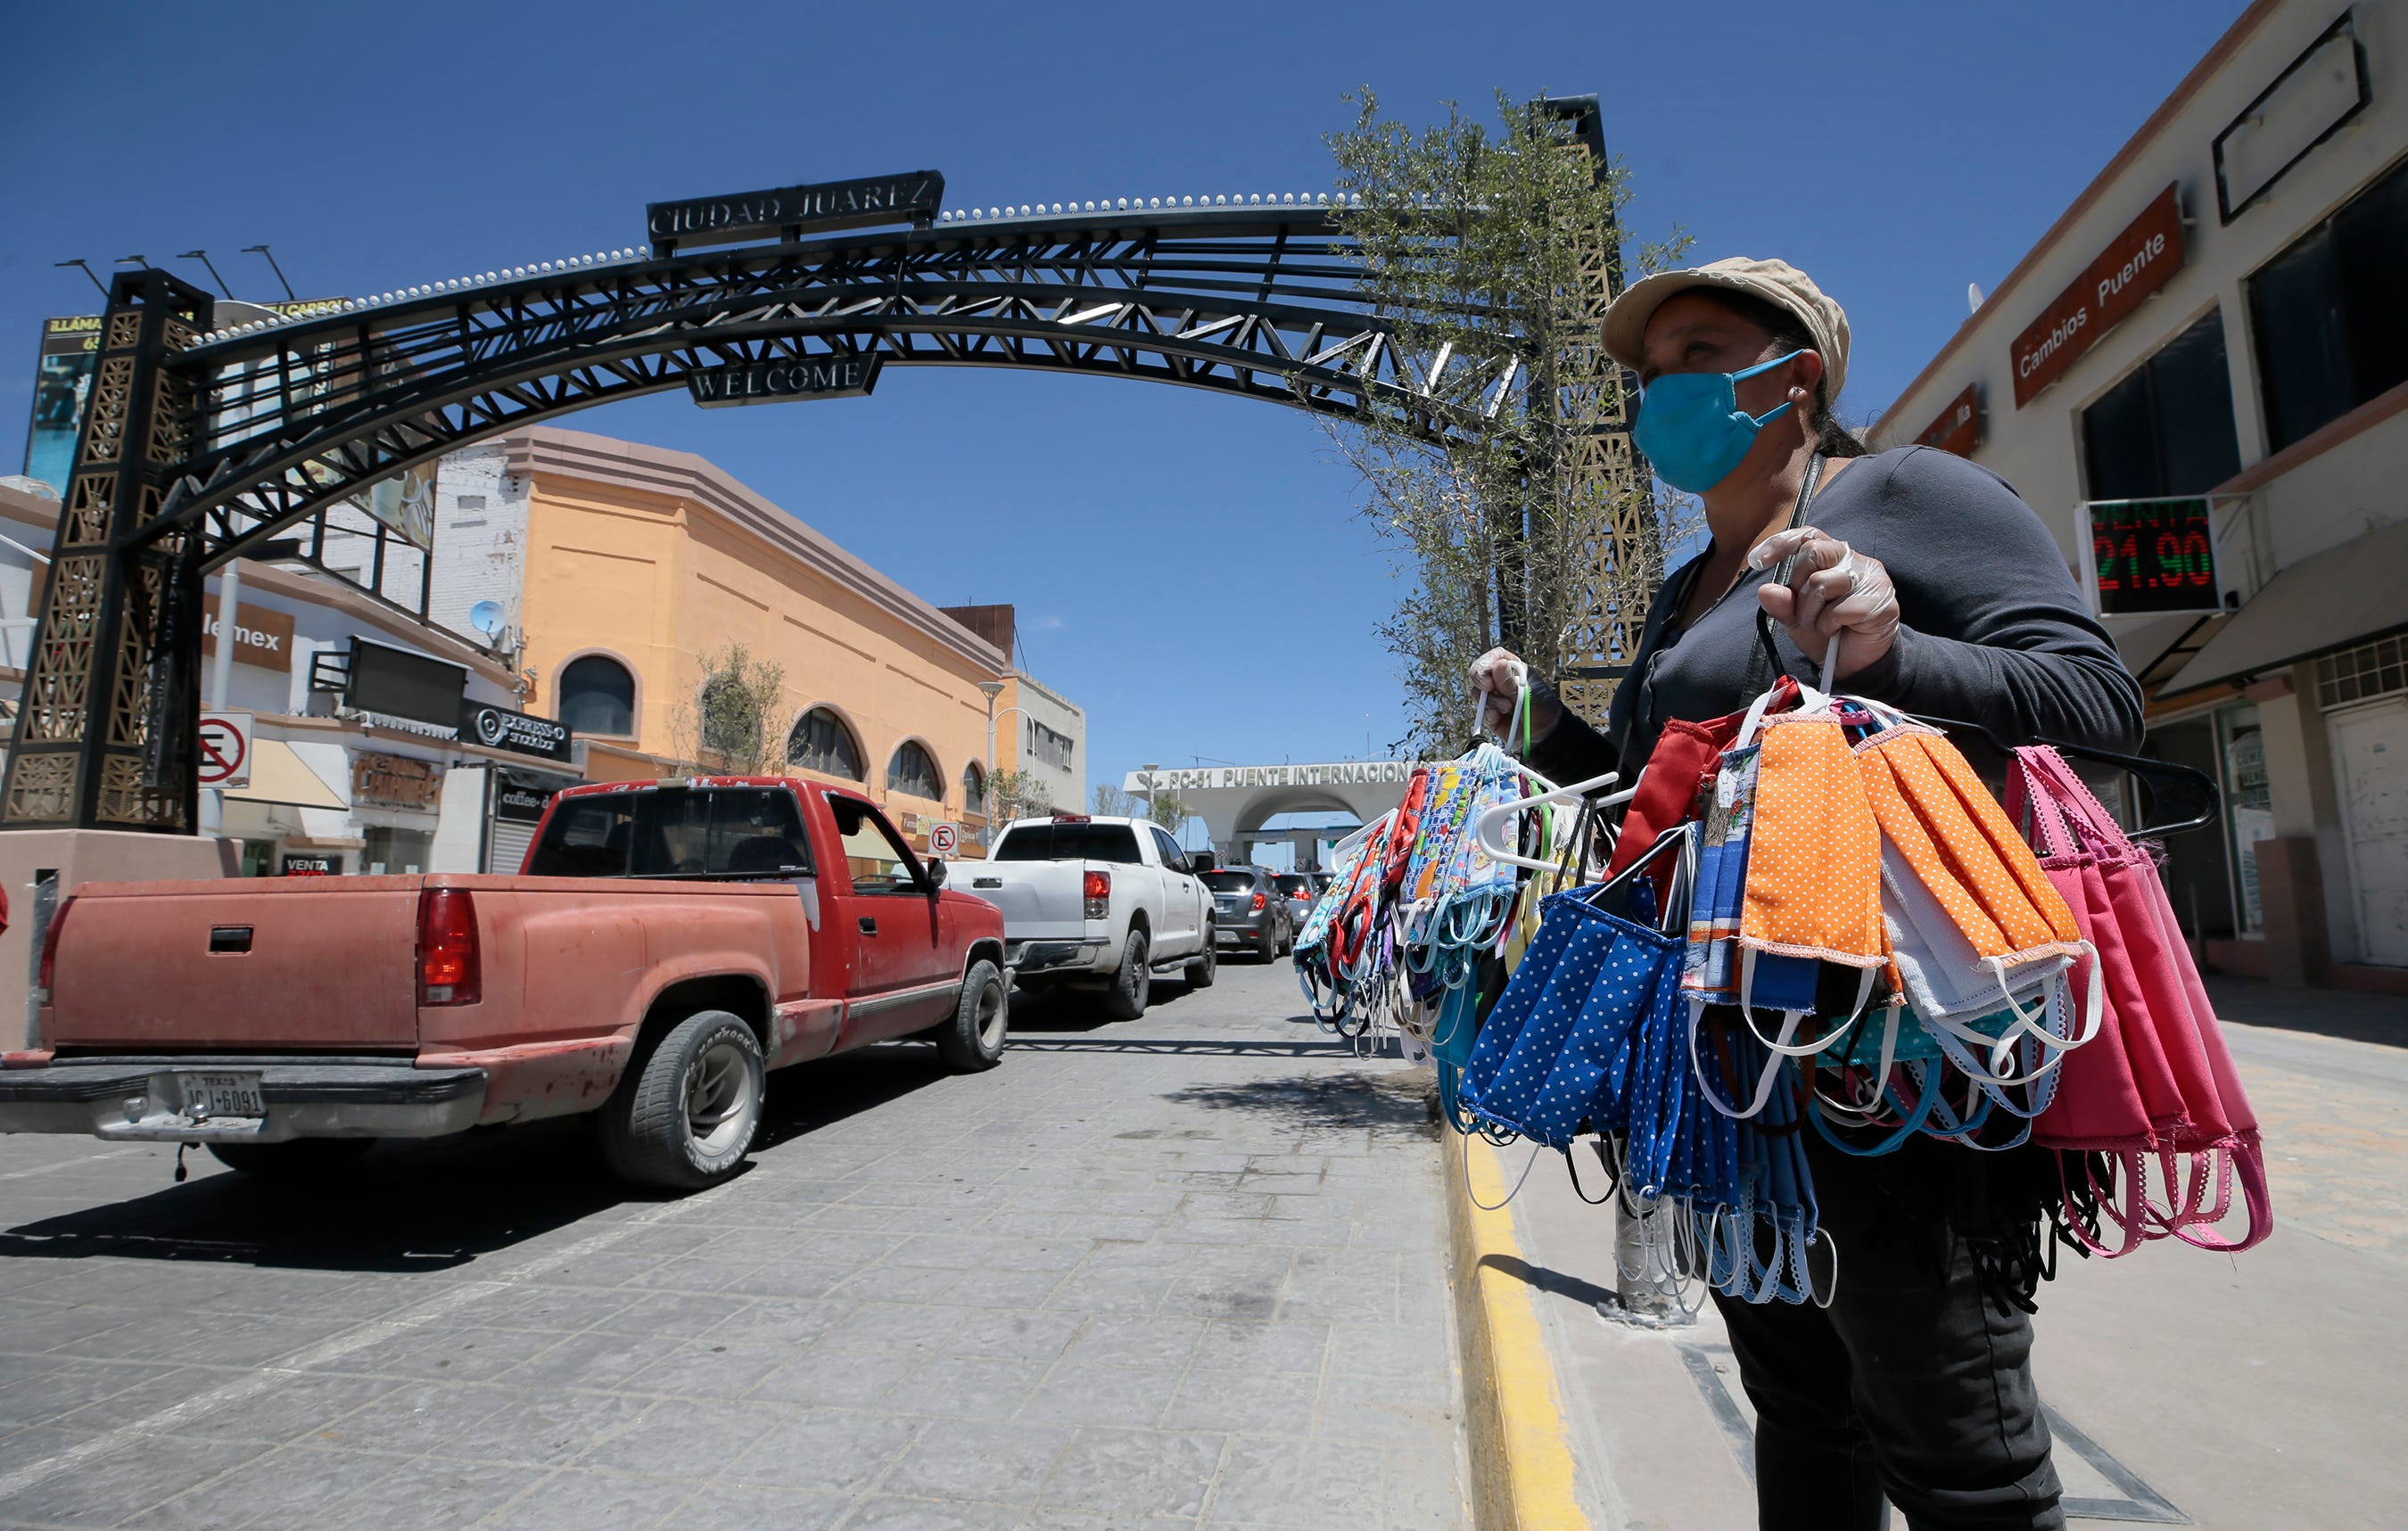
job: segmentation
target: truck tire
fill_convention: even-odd
[[[228,1168],[273,1184],[314,1184],[334,1179],[350,1168],[373,1146],[375,1138],[301,1138],[267,1143],[214,1142],[208,1145],[210,1153]]]
[[[1150,1000],[1150,939],[1143,928],[1132,928],[1125,940],[1123,960],[1103,997],[1102,1009],[1109,1019],[1126,1021],[1142,1017]]]
[[[1205,929],[1205,940],[1202,952],[1186,966],[1182,976],[1188,989],[1195,990],[1211,987],[1217,976],[1217,938],[1209,924]]]
[[[935,1042],[940,1060],[954,1073],[972,1073],[991,1068],[1002,1058],[1009,1028],[1009,989],[995,963],[982,959],[972,965],[965,980],[954,1017],[927,1033]]]
[[[759,1123],[765,1089],[765,1066],[758,1040],[743,1020],[724,1010],[702,1010],[676,1023],[647,1052],[639,1048],[602,1113],[601,1137],[605,1159],[619,1176],[636,1184],[679,1190],[698,1190],[728,1178],[740,1166]]]

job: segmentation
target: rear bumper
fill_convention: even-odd
[[[1255,944],[1275,929],[1275,917],[1267,911],[1243,914],[1220,916],[1215,925],[1215,939],[1222,944]]]
[[[1071,940],[1068,939],[1007,941],[1006,962],[1017,977],[1024,978],[1053,972],[1096,972],[1110,966],[1103,958],[1110,942],[1102,938]]]
[[[484,1107],[489,1075],[479,1067],[423,1068],[403,1058],[351,1061],[195,1055],[58,1060],[38,1067],[0,1069],[0,1132],[75,1134],[126,1140],[275,1142],[305,1138],[424,1138],[460,1132],[477,1123]],[[178,1075],[204,1072],[260,1074],[265,1118],[194,1118],[185,1114]]]

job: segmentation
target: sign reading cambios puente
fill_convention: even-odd
[[[818,356],[695,370],[686,375],[694,403],[705,408],[759,404],[793,399],[868,396],[873,390],[884,358],[871,354]]]
[[[655,253],[666,254],[681,245],[734,243],[767,236],[794,237],[810,231],[829,231],[909,221],[920,227],[931,224],[941,203],[945,179],[939,171],[922,171],[652,204],[647,206],[647,233]]]

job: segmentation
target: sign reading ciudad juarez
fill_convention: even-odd
[[[768,403],[796,398],[869,396],[882,366],[882,355],[827,355],[695,370],[687,374],[690,392],[696,405],[707,408]]]
[[[2100,610],[2104,614],[2214,611],[2221,603],[2214,567],[2214,539],[2209,502],[2201,497],[2091,502],[2086,508],[2091,531],[2092,561]]]
[[[910,220],[922,228],[932,222],[942,200],[944,179],[939,171],[922,170],[900,174],[652,204],[647,206],[647,231],[655,254],[666,254],[681,245],[730,243],[778,234],[846,229]]]

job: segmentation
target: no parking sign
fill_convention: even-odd
[[[197,784],[207,787],[237,789],[250,786],[253,714],[248,711],[203,713],[197,729]]]
[[[930,828],[929,838],[931,852],[939,855],[951,855],[958,849],[958,831],[955,825],[950,823],[939,823]]]

